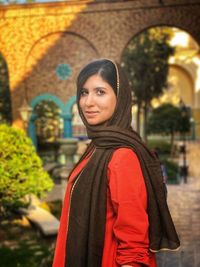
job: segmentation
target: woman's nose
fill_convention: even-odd
[[[87,105],[85,106],[89,106],[94,105],[94,96],[92,94],[88,94],[86,98],[85,104]]]

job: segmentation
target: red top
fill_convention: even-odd
[[[146,189],[139,161],[135,153],[130,148],[120,148],[115,151],[110,162],[109,162],[107,174],[108,178],[107,201],[106,228],[102,263],[102,267],[118,267],[124,265],[128,265],[136,267],[141,267],[143,264],[152,267],[157,267],[155,256],[153,253],[149,252],[148,223],[147,206],[147,196]],[[70,193],[74,178],[87,163],[90,157],[89,155],[75,168],[70,177],[67,188],[63,207],[62,211],[60,227],[58,235],[54,259],[53,267],[64,267],[65,263],[65,257],[68,215],[69,209],[69,203]]]

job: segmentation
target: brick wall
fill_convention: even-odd
[[[65,103],[71,96],[75,94],[75,79],[80,68],[90,60],[101,57],[107,57],[120,61],[124,49],[132,37],[147,28],[153,26],[164,25],[178,27],[190,33],[197,42],[200,43],[200,4],[198,0],[194,1],[178,0],[159,1],[151,0],[137,0],[133,1],[70,1],[57,3],[39,4],[15,5],[7,7],[0,7],[0,50],[8,64],[13,113],[16,124],[20,124],[20,118],[18,110],[26,97],[29,102],[36,96],[47,92],[57,96]],[[67,63],[72,69],[72,75],[66,80],[60,79],[55,73],[56,67],[63,63]]]

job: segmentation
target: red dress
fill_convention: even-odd
[[[149,252],[148,223],[147,206],[147,196],[146,189],[139,161],[135,153],[130,148],[120,148],[115,151],[110,162],[109,162],[107,174],[108,178],[107,201],[106,228],[102,263],[102,267],[119,267],[123,265],[128,265],[136,267],[140,267],[144,265],[152,267],[157,267],[155,256],[153,253]],[[87,163],[90,157],[89,155],[75,168],[70,177],[67,188],[61,218],[61,222],[56,245],[53,267],[64,267],[65,257],[68,215],[70,191],[75,177],[79,172]]]

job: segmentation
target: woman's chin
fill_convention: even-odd
[[[88,125],[93,126],[105,126],[106,125],[108,121],[107,120],[105,121],[88,121],[90,120],[87,121]]]
[[[100,124],[100,122],[93,120],[87,120],[87,123],[92,126],[94,126]]]

